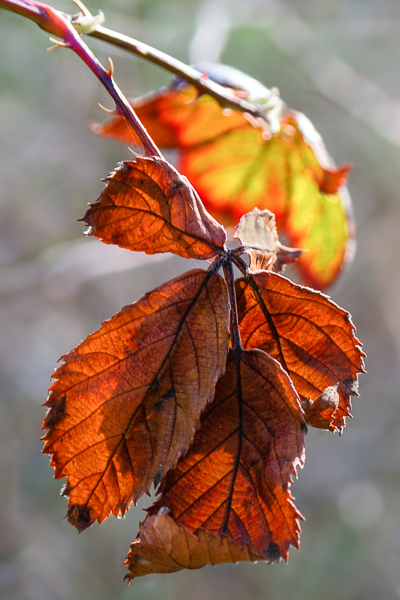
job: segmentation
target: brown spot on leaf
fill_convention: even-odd
[[[278,545],[273,541],[271,541],[268,547],[266,554],[267,559],[271,562],[277,562],[279,561],[281,557],[281,553]]]
[[[53,428],[59,425],[66,415],[66,396],[65,394],[51,401],[50,407],[46,415],[44,420],[44,424],[45,428]]]
[[[78,529],[79,533],[84,530],[94,523],[95,519],[91,516],[87,505],[82,505],[76,504],[69,507],[66,515],[68,522],[69,522]]]

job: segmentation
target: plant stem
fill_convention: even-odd
[[[74,28],[70,16],[49,6],[33,0],[0,0],[0,7],[25,17],[33,21],[40,27],[52,35],[62,39],[62,43],[54,40],[57,45],[63,46],[71,49],[81,58],[105,87],[115,103],[117,112],[123,115],[129,124],[134,130],[142,143],[147,156],[163,156],[137,117],[133,109],[113,79],[113,72],[111,60],[109,71],[105,69]]]
[[[98,25],[88,34],[91,36],[119,47],[161,67],[191,84],[200,92],[208,94],[217,100],[222,106],[248,113],[257,118],[265,118],[265,113],[262,108],[239,98],[229,89],[211,80],[202,73],[165,53],[135,39],[99,25]]]
[[[236,355],[240,354],[242,347],[239,326],[237,307],[236,294],[235,289],[233,268],[231,260],[228,252],[227,260],[224,262],[223,267],[226,281],[228,286],[231,312],[231,334],[232,346]]]

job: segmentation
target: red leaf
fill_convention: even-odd
[[[190,451],[167,476],[161,487],[161,497],[150,510],[151,515],[167,510],[176,523],[197,535],[203,529],[220,537],[227,536],[239,546],[248,545],[251,551],[273,562],[282,557],[286,560],[290,544],[298,548],[301,516],[294,506],[289,488],[296,474],[296,469],[304,463],[304,437],[306,428],[296,393],[287,375],[275,360],[259,350],[249,351],[230,350],[225,375],[217,383],[215,399],[206,410]]]
[[[246,279],[240,279],[236,281],[240,330],[243,345],[247,348],[260,348],[278,360],[287,372],[302,400],[315,400],[325,389],[338,384],[339,406],[333,422],[336,429],[341,430],[345,424],[345,417],[349,416],[351,408],[350,396],[357,394],[358,385],[357,374],[363,372],[363,354],[349,314],[338,306],[323,294],[295,284],[275,273],[261,272]]]
[[[111,512],[124,514],[132,501],[136,501],[153,483],[156,487],[164,475],[188,449],[198,426],[201,412],[214,395],[216,381],[224,371],[228,348],[229,306],[226,286],[222,278],[213,271],[193,270],[157,288],[137,302],[126,307],[62,359],[63,363],[54,374],[49,399],[46,404],[49,408],[43,427],[48,430],[44,437],[44,452],[51,455],[56,478],[67,477],[65,495],[69,496],[67,517],[80,531],[97,521],[102,522]]]
[[[172,252],[186,258],[208,259],[214,256],[223,250],[226,238],[225,229],[208,214],[195,191],[185,177],[181,176],[170,164],[159,158],[139,157],[132,161],[123,163],[108,177],[106,186],[99,198],[88,210],[83,219],[90,227],[89,232],[103,241],[136,251],[143,251],[149,254],[161,252]]]

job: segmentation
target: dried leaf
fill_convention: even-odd
[[[309,400],[302,402],[302,407],[305,412],[305,419],[308,424],[316,428],[327,429],[334,432],[337,428],[334,424],[337,411],[339,407],[339,396],[337,389],[339,384],[325,389],[317,398],[315,401]]]
[[[44,437],[44,453],[51,454],[56,478],[67,477],[65,494],[69,496],[68,507],[69,520],[81,531],[97,520],[102,521],[110,514],[125,513],[131,501],[135,502],[153,483],[156,487],[165,474],[189,448],[198,425],[201,412],[214,395],[216,381],[225,369],[229,329],[229,304],[225,282],[217,273],[198,269],[184,274],[152,291],[137,302],[126,307],[67,355],[62,357],[63,363],[54,374],[49,399],[46,404],[49,408],[43,427],[48,430]]]
[[[262,211],[255,207],[252,211],[242,216],[233,236],[235,238],[239,239],[250,258],[249,271],[256,272],[260,270],[267,270],[277,272],[281,272],[285,265],[298,259],[304,251],[300,249],[288,248],[280,243],[276,227],[275,215],[266,209]]]
[[[126,579],[131,580],[139,576],[157,573],[172,573],[184,569],[196,569],[209,565],[217,565],[223,563],[235,563],[239,561],[249,561],[254,562],[266,559],[257,555],[246,546],[240,546],[236,544],[226,536],[220,537],[205,530],[199,530],[196,537],[183,527],[176,524],[166,512],[161,511],[156,515],[147,517],[140,527],[138,538],[132,545],[126,561],[129,571]]]
[[[243,345],[247,348],[260,348],[278,360],[289,375],[302,400],[316,400],[325,389],[338,384],[339,406],[332,425],[341,431],[345,424],[345,417],[350,414],[351,406],[350,395],[357,395],[358,383],[357,374],[363,372],[363,354],[349,314],[339,307],[326,296],[320,293],[293,283],[278,274],[263,272],[236,281],[240,329]]]
[[[135,160],[123,163],[108,177],[106,186],[99,198],[88,210],[83,219],[89,226],[89,233],[98,237],[101,241],[137,251],[143,251],[149,254],[161,252],[170,252],[186,258],[210,259],[223,250],[226,238],[225,229],[208,214],[196,192],[185,177],[181,176],[169,163],[159,158],[137,157]]]
[[[160,489],[161,497],[150,510],[151,515],[158,514],[159,510],[167,510],[175,522],[196,535],[203,529],[220,537],[226,536],[240,546],[248,545],[251,551],[273,562],[287,557],[289,545],[298,547],[301,515],[294,506],[289,488],[296,474],[297,466],[303,466],[305,426],[297,395],[287,375],[277,361],[259,350],[241,351],[230,350],[225,374],[218,381],[214,402],[207,407],[190,451],[166,477]]]

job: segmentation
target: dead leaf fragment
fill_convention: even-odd
[[[172,573],[184,569],[197,569],[209,565],[217,565],[223,563],[235,563],[241,561],[248,561],[255,562],[266,558],[257,555],[247,546],[239,546],[226,536],[221,537],[202,529],[195,535],[191,534],[187,529],[175,523],[169,515],[162,511],[156,515],[148,516],[140,526],[138,538],[132,545],[125,564],[127,564],[129,571],[125,578],[131,580],[139,576],[156,573]]]
[[[239,239],[250,258],[249,270],[253,273],[262,270],[267,270],[277,272],[282,272],[284,266],[300,257],[304,250],[299,249],[289,248],[280,243],[275,220],[275,215],[267,209],[261,211],[256,207],[250,212],[242,216],[237,226],[233,237]]]
[[[302,407],[305,412],[305,419],[307,424],[317,428],[326,429],[335,432],[337,427],[334,424],[336,414],[339,407],[339,395],[337,389],[339,384],[335,384],[337,385],[326,388],[315,401],[309,400],[302,402]]]

